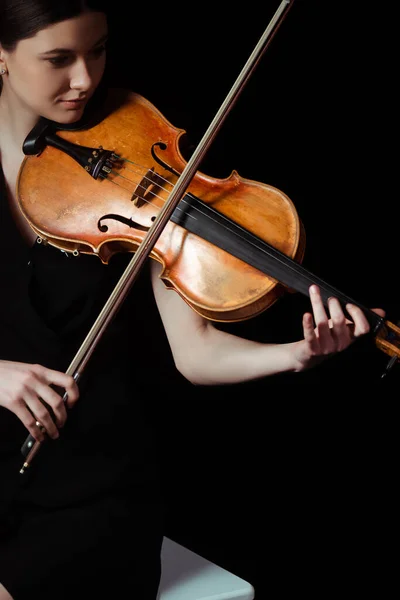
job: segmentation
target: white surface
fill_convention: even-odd
[[[162,573],[159,591],[158,600],[253,600],[256,595],[253,586],[244,580],[173,541],[165,537],[163,542],[162,553]]]

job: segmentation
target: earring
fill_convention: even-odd
[[[7,70],[4,68],[3,67],[0,71],[0,75],[2,75],[6,74]]]

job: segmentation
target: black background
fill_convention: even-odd
[[[250,581],[256,588],[256,599],[286,597],[294,592],[320,597],[378,592],[381,597],[394,580],[394,555],[390,550],[396,539],[394,500],[397,406],[399,373],[395,368],[385,380],[379,379],[388,359],[370,340],[359,343],[316,369],[300,375],[286,375],[236,386],[205,388],[190,386],[178,376],[162,369],[148,387],[156,398],[151,405],[159,425],[167,496],[170,504],[167,534]],[[246,178],[268,183],[285,192],[293,201],[307,231],[304,266],[365,306],[385,308],[388,319],[396,323],[399,316],[397,271],[398,139],[398,48],[395,13],[389,3],[322,0],[296,0],[203,161],[200,170],[214,177],[227,177],[234,168]],[[109,45],[114,79],[149,99],[175,127],[185,129],[188,148],[196,147],[278,7],[279,1],[264,2],[175,4],[143,7],[132,4],[131,17],[116,11],[111,18],[115,33]],[[309,307],[308,298],[295,294],[286,296],[261,316],[229,327],[237,334],[265,341],[291,341],[301,338],[301,316]],[[159,350],[165,341],[154,339]]]

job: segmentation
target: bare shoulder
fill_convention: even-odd
[[[4,587],[0,582],[0,600],[13,600],[13,598]]]
[[[37,236],[31,228],[21,212],[18,201],[17,186],[18,175],[24,158],[23,152],[11,152],[5,153],[3,152],[0,156],[1,165],[4,177],[8,203],[13,217],[23,237],[30,246],[35,242]],[[1,595],[0,600],[2,600]]]

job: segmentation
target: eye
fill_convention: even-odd
[[[63,56],[59,56],[47,59],[52,65],[57,66],[62,66],[66,64],[70,58],[70,57],[66,55],[61,55]]]
[[[73,56],[69,54],[66,54],[46,59],[54,66],[57,67],[61,67],[66,66],[69,62],[73,60]],[[100,58],[104,54],[106,50],[105,43],[103,45],[96,48],[91,51],[91,55],[96,59]]]
[[[96,48],[92,51],[92,53],[95,57],[99,57],[106,51],[106,47],[104,43],[103,45]]]

